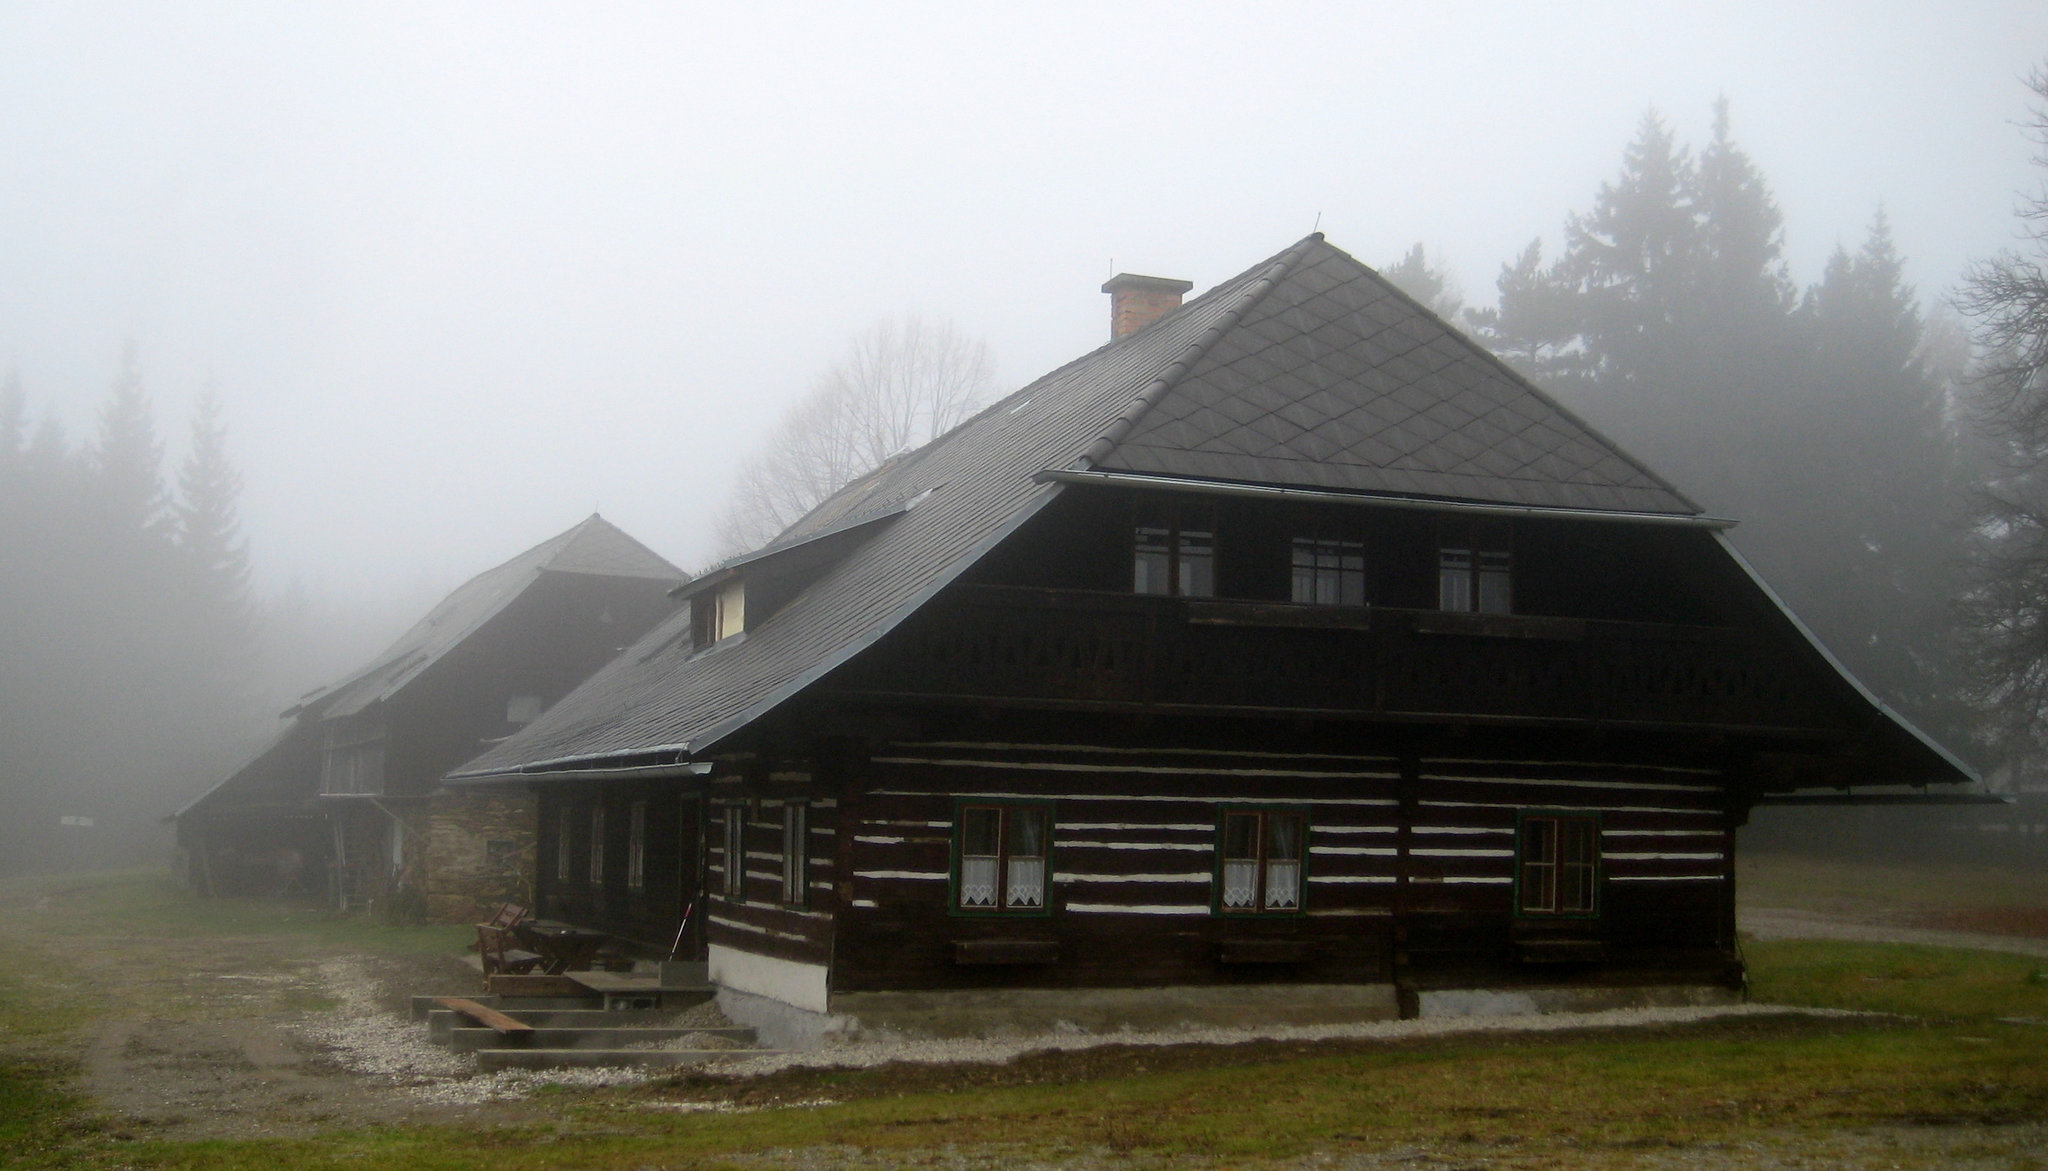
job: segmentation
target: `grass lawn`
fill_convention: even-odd
[[[671,1087],[561,1094],[559,1119],[549,1126],[478,1132],[443,1127],[327,1135],[316,1141],[117,1145],[81,1139],[70,1151],[84,1165],[197,1168],[276,1167],[715,1167],[789,1148],[831,1149],[883,1165],[915,1163],[934,1149],[973,1153],[1003,1163],[1109,1156],[1150,1164],[1238,1166],[1308,1154],[1408,1147],[1513,1156],[1535,1165],[1624,1166],[1645,1152],[1743,1143],[1796,1144],[1803,1133],[1861,1126],[1999,1124],[2048,1118],[2048,1072],[2041,1069],[2042,1028],[1980,1021],[1934,1026],[1768,1017],[1683,1028],[1541,1039],[1467,1038],[1393,1045],[1329,1044],[1246,1047],[1246,1051],[1122,1051],[1034,1056],[998,1070],[793,1072],[767,1079],[750,1092],[769,1101],[836,1103],[733,1114],[678,1114],[662,1107],[714,1088],[702,1075]]]
[[[2000,1166],[2048,1166],[2031,1148],[2048,1117],[2048,1023],[2048,960],[1936,948],[1808,942],[1747,943],[1755,992],[1762,1001],[1898,1015],[1738,1017],[1679,1027],[1529,1036],[1474,1034],[1393,1042],[1257,1043],[1237,1046],[1119,1047],[1030,1055],[1003,1066],[796,1070],[739,1083],[702,1072],[628,1089],[549,1092],[545,1124],[392,1128],[325,1133],[316,1139],[178,1143],[124,1140],[98,1127],[91,1106],[70,1091],[63,1042],[92,1017],[92,1003],[54,980],[25,978],[19,957],[21,909],[43,898],[66,909],[38,943],[37,974],[65,970],[64,942],[133,930],[228,938],[285,933],[358,949],[454,948],[448,929],[394,929],[253,904],[190,901],[154,876],[0,883],[0,1162],[26,1166],[213,1168],[669,1167],[1070,1165],[1252,1167],[1306,1156],[1387,1153],[1409,1165],[1622,1167],[1660,1158],[1726,1157],[1733,1166],[1778,1153],[1817,1165],[1943,1166],[1972,1151]]]
[[[34,928],[35,937],[56,943],[83,938],[131,937],[144,940],[200,936],[221,938],[290,935],[359,952],[387,954],[421,954],[459,949],[473,938],[473,930],[465,926],[389,926],[315,907],[264,899],[202,899],[191,896],[168,874],[158,869],[50,876],[0,881],[0,916]]]
[[[1983,929],[1971,920],[1991,920],[2014,915],[2048,922],[2048,868],[2030,870],[1956,864],[1908,864],[1811,858],[1794,855],[1750,853],[1737,855],[1737,895],[1741,907],[1787,909],[1885,920],[1918,919],[1965,929]]]

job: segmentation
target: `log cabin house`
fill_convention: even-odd
[[[472,921],[478,906],[527,896],[532,878],[532,812],[522,795],[442,792],[441,775],[526,723],[677,607],[667,592],[689,576],[596,514],[456,589],[367,666],[336,684],[312,691],[282,715],[288,722],[271,744],[241,768],[173,816],[191,884],[206,894],[288,894],[329,899],[346,910],[402,895],[441,921]]]
[[[1956,784],[1969,772],[1847,676],[1685,495],[1364,265],[1314,235],[1184,305],[1185,282],[1127,275],[1112,279],[1114,339],[845,489],[774,542],[680,588],[690,605],[514,737],[456,771],[450,784],[537,793],[541,912],[607,925],[664,953],[705,957],[728,1010],[935,1023],[953,1009],[1147,1020],[1148,1005],[1290,1014],[1446,1011],[1486,995],[1555,1006],[1717,995],[1744,979],[1734,931],[1734,841],[1753,804],[1773,794],[1854,784]]]

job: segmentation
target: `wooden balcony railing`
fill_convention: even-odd
[[[1838,721],[1819,680],[1794,649],[1743,629],[1522,616],[1497,616],[1388,609],[1349,609],[988,586],[956,587],[841,672],[838,689],[864,693],[1173,709],[1207,708],[1689,725],[1727,729],[1826,730]]]

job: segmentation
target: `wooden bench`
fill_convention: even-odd
[[[527,908],[512,902],[503,902],[486,922],[492,926],[509,928],[530,917],[530,913]]]
[[[435,997],[435,1003],[493,1030],[502,1036],[531,1034],[534,1028],[494,1009],[465,998],[453,997]]]
[[[486,977],[504,974],[523,974],[531,971],[542,963],[544,957],[535,952],[519,947],[512,928],[491,923],[475,924],[477,935],[477,948],[481,958],[483,972]]]

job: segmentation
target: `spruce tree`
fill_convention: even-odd
[[[1760,560],[1785,577],[1785,592],[1812,612],[1811,623],[1863,679],[1909,712],[1959,742],[1969,720],[1957,704],[1962,688],[1952,607],[1964,528],[1956,446],[1946,407],[1946,386],[1927,360],[1925,322],[1884,214],[1878,212],[1859,251],[1837,250],[1797,313],[1804,358],[1787,381],[1793,408],[1781,436],[1792,452],[1775,519],[1758,527]]]
[[[1553,278],[1571,293],[1579,311],[1571,324],[1585,352],[1589,375],[1612,393],[1658,387],[1672,331],[1683,319],[1694,288],[1701,234],[1687,199],[1693,180],[1691,159],[1656,112],[1646,114],[1624,154],[1622,172],[1614,183],[1602,185],[1588,214],[1570,216],[1565,229],[1565,250],[1553,270]]]
[[[1710,511],[1740,520],[1732,539],[1826,641],[1888,698],[1954,728],[1956,686],[1948,567],[1955,545],[1954,449],[1943,412],[1944,388],[1920,356],[1926,330],[1887,223],[1880,215],[1860,251],[1840,253],[1803,301],[1797,300],[1784,255],[1784,221],[1761,170],[1734,139],[1727,102],[1716,103],[1712,139],[1695,159],[1653,112],[1624,152],[1619,178],[1600,187],[1590,210],[1568,219],[1562,255],[1545,268],[1538,244],[1501,270],[1499,308],[1472,315],[1486,341],[1588,416]]]
[[[1554,387],[1584,378],[1583,351],[1576,347],[1579,306],[1569,289],[1544,265],[1541,240],[1532,241],[1514,261],[1503,264],[1496,282],[1497,305],[1465,311],[1465,318],[1472,331],[1488,348],[1514,365],[1524,375]]]
[[[100,418],[97,440],[89,456],[97,498],[119,530],[152,537],[163,536],[167,520],[167,503],[162,480],[163,446],[157,436],[153,415],[142,384],[137,347],[132,341],[124,348],[121,367]]]
[[[1380,270],[1382,275],[1403,292],[1447,322],[1456,322],[1463,308],[1462,298],[1450,274],[1442,268],[1429,263],[1423,245],[1418,242],[1398,261]]]
[[[1713,139],[1700,156],[1689,186],[1688,201],[1698,226],[1697,303],[1693,311],[1704,315],[1710,324],[1723,330],[1774,329],[1781,325],[1793,304],[1794,290],[1783,259],[1783,217],[1758,168],[1732,139],[1728,101],[1724,97],[1715,103]]]
[[[176,546],[195,595],[192,601],[201,616],[206,635],[205,656],[223,663],[245,660],[252,637],[249,560],[246,542],[239,531],[238,498],[243,484],[226,451],[226,429],[217,395],[209,388],[201,397],[193,415],[190,448],[179,473],[177,498],[172,510]]]
[[[19,461],[28,443],[26,396],[18,369],[11,369],[4,383],[0,383],[0,465],[11,465]]]

